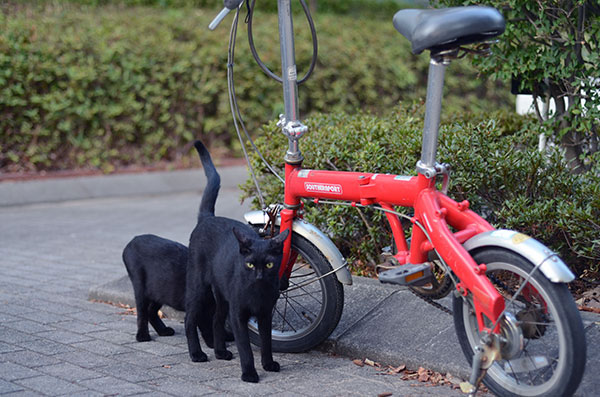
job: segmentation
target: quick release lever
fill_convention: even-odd
[[[227,15],[231,11],[237,9],[244,0],[224,0],[224,7],[215,18],[211,22],[208,27],[211,30],[215,30],[217,27]]]

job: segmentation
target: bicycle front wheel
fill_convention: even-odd
[[[498,396],[570,396],[575,392],[581,380],[585,367],[586,347],[583,326],[579,313],[572,297],[565,284],[552,283],[539,270],[535,273],[514,301],[510,302],[533,268],[531,263],[519,255],[506,250],[494,247],[487,247],[472,253],[476,263],[484,263],[487,267],[486,275],[502,296],[506,299],[507,311],[514,320],[504,322],[502,334],[505,338],[501,346],[503,351],[510,351],[508,359],[497,360],[487,371],[483,383]],[[455,329],[462,349],[468,361],[472,365],[474,347],[480,344],[480,337],[471,299],[454,296],[453,304]]]
[[[292,233],[292,252],[298,254],[290,276],[288,288],[281,292],[273,312],[272,327],[272,349],[276,352],[302,352],[310,349],[322,343],[333,331],[337,325],[342,313],[344,298],[342,285],[333,273],[320,278],[334,269],[322,253],[311,243],[300,235]],[[250,336],[251,342],[259,346],[260,342],[257,323],[254,318],[249,321]]]

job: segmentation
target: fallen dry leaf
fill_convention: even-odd
[[[419,375],[417,379],[420,382],[425,382],[429,381],[430,377],[427,373],[423,373]]]
[[[393,393],[382,393],[377,395],[379,396],[377,397],[389,397],[393,395]]]
[[[362,367],[364,366],[364,362],[360,359],[357,359],[353,360],[353,363],[358,366]]]

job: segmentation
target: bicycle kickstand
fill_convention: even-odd
[[[469,380],[461,383],[460,384],[461,391],[471,397],[475,396],[480,384],[488,369],[496,359],[500,357],[500,347],[498,338],[489,334],[483,334],[479,345],[475,347],[475,352],[473,357],[472,370]]]

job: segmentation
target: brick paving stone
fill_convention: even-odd
[[[24,379],[14,382],[20,385],[33,390],[47,395],[56,396],[86,391],[87,390],[83,387],[61,379],[52,376],[45,375],[36,377]]]
[[[45,339],[38,339],[30,341],[22,342],[17,345],[28,350],[47,355],[52,355],[60,353],[63,353],[75,350],[73,347],[60,343],[52,341]]]
[[[66,330],[72,332],[81,334],[85,334],[91,332],[103,331],[107,330],[105,327],[97,324],[90,324],[90,323],[77,320],[69,320],[67,321],[63,321],[56,323],[52,324],[54,327]]]
[[[63,303],[58,303],[50,301],[40,299],[37,297],[28,297],[27,300],[28,300],[27,304],[34,307],[38,310],[59,315],[69,314],[70,313],[83,311],[83,309],[70,306]]]
[[[115,321],[118,319],[118,315],[112,314],[107,314],[99,313],[91,311],[82,311],[80,312],[67,314],[65,317],[61,318],[61,320],[71,319],[84,321],[90,323],[95,324],[110,323]]]
[[[18,385],[11,382],[0,379],[0,394],[10,393],[12,392],[21,391],[25,389],[23,387]]]
[[[57,315],[53,313],[39,311],[37,312],[30,312],[21,314],[20,316],[27,319],[38,322],[42,324],[52,324],[64,320],[62,316]]]
[[[77,365],[84,368],[94,368],[103,367],[114,363],[114,359],[86,351],[79,350],[66,353],[54,355],[53,357],[65,362]]]
[[[61,362],[55,357],[44,355],[32,351],[20,350],[22,351],[11,352],[0,354],[0,361],[6,361],[11,362],[32,368],[35,368],[40,366],[56,364]]]
[[[138,384],[129,382],[112,377],[106,377],[91,379],[78,382],[78,384],[87,388],[104,393],[106,395],[117,395],[124,396],[137,394],[153,390],[142,384]]]
[[[101,377],[103,375],[96,371],[90,370],[73,364],[67,363],[60,363],[52,365],[39,367],[38,366],[37,370],[46,374],[60,378],[69,381],[74,382]]]
[[[2,394],[3,397],[27,397],[44,396],[43,394],[35,392],[31,390],[24,390],[15,392],[12,393]]]
[[[20,347],[12,344],[3,343],[5,342],[0,342],[0,353],[16,352],[17,351],[24,350]]]
[[[22,318],[9,314],[0,312],[0,324],[7,325],[11,322],[20,321],[22,320]],[[3,306],[4,305],[0,305],[1,306]]]
[[[176,377],[194,381],[202,381],[219,379],[227,377],[231,377],[231,373],[235,373],[234,369],[238,367],[241,375],[241,369],[239,366],[239,362],[234,364],[231,360],[228,371],[223,370],[224,367],[215,367],[216,360],[203,363],[194,363],[190,361],[189,363],[177,363],[169,365],[164,365],[155,369],[155,372],[163,376]]]
[[[127,346],[115,344],[100,340],[91,340],[85,342],[73,343],[72,346],[77,348],[91,352],[97,354],[106,356],[110,356],[127,352],[133,350]]]
[[[219,391],[238,395],[253,396],[260,396],[277,393],[278,389],[264,380],[277,375],[277,373],[266,373],[257,369],[259,376],[261,379],[259,383],[250,383],[241,381],[241,369],[238,378],[240,382],[235,382],[230,379],[216,379],[203,382],[203,384],[215,389]]]
[[[116,344],[131,344],[132,340],[132,336],[126,333],[113,330],[103,330],[105,331],[91,332],[87,333],[86,336],[97,339],[102,340],[109,341]]]
[[[10,381],[20,379],[32,377],[41,375],[41,373],[36,370],[17,364],[9,362],[0,362],[0,378],[6,380]]]
[[[88,336],[68,331],[58,330],[44,332],[38,333],[35,335],[50,340],[67,344],[90,341],[94,340]]]
[[[140,383],[151,389],[181,397],[188,396],[219,395],[226,395],[222,391],[212,388],[201,382],[183,382],[179,379],[175,378],[162,378]]]
[[[26,342],[38,339],[36,336],[32,335],[10,328],[0,325],[0,342],[2,342],[14,344],[22,342]]]
[[[126,346],[136,350],[139,350],[158,355],[163,356],[167,356],[171,355],[180,354],[187,352],[187,347],[177,346],[173,346],[166,344],[161,343],[155,339],[154,341],[141,343],[135,342],[125,345]],[[160,340],[160,337],[156,338]]]
[[[164,365],[173,365],[183,361],[182,357],[174,356],[159,356],[141,351],[132,351],[113,356],[113,358],[119,362],[124,362],[133,364],[147,369],[154,368],[158,368]]]
[[[52,331],[56,329],[54,327],[46,324],[42,324],[34,321],[28,320],[17,320],[19,321],[14,321],[7,323],[3,323],[4,327],[15,329],[15,330],[31,334],[35,334],[35,333],[47,331]]]
[[[129,382],[136,383],[163,377],[163,375],[158,371],[141,367],[130,363],[116,363],[102,368],[99,370],[103,373]]]
[[[107,394],[106,394],[102,392],[89,390],[87,390],[80,392],[70,393],[69,392],[68,397],[107,397]]]

